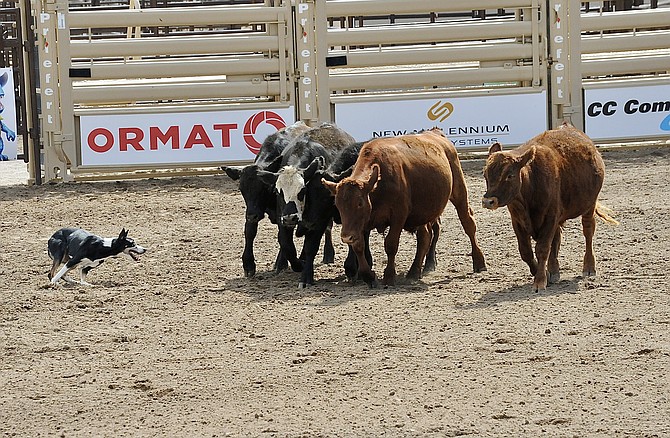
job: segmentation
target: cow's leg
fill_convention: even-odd
[[[583,233],[585,237],[586,248],[583,264],[582,276],[586,277],[596,275],[595,257],[593,251],[593,238],[596,227],[596,222],[594,214],[595,206],[594,208],[582,216],[582,221]]]
[[[531,242],[531,237],[519,223],[513,220],[512,223],[515,234],[517,238],[519,252],[522,259],[529,267],[531,275],[535,276],[537,269],[537,262],[534,255]]]
[[[436,269],[437,264],[436,253],[436,247],[437,243],[440,233],[441,226],[439,217],[432,225],[432,237],[430,246],[423,269],[423,273],[432,272]]]
[[[303,266],[303,262],[297,257],[297,253],[293,239],[294,227],[286,227],[279,224],[278,238],[280,247],[286,259],[290,264],[293,271],[300,272]]]
[[[301,280],[298,285],[298,288],[301,289],[314,284],[314,261],[318,251],[321,238],[323,231],[308,230],[305,235],[303,247],[303,253],[305,256],[304,262],[301,274]]]
[[[332,219],[329,224],[326,228],[324,233],[325,237],[323,252],[323,258],[322,262],[325,264],[330,264],[334,263],[335,257],[335,252],[332,239]]]
[[[254,221],[245,221],[244,234],[245,240],[245,244],[242,256],[243,268],[246,277],[251,277],[255,275],[256,271],[256,265],[253,250],[253,244],[257,234],[258,228],[258,222]],[[279,270],[276,265],[275,269]]]
[[[344,264],[346,277],[352,282],[356,282],[355,281],[359,275],[359,266],[357,254],[353,248],[349,246],[348,254]],[[370,235],[370,231],[364,231],[364,248],[363,253],[368,267],[373,266],[373,261],[369,243]],[[376,287],[376,279],[374,279],[375,284],[370,287]]]
[[[351,245],[348,245],[348,253],[344,263],[345,274],[348,280],[353,283],[356,279],[358,271],[358,264],[356,254]]]
[[[384,271],[383,284],[389,286],[394,286],[396,277],[396,257],[399,245],[400,236],[402,231],[402,228],[398,226],[391,226],[384,240],[384,246],[387,257],[387,265]]]
[[[423,262],[430,248],[431,244],[433,231],[432,230],[432,225],[430,223],[420,227],[416,230],[417,246],[416,254],[413,262],[406,276],[409,279],[420,279],[421,277]]]
[[[376,288],[378,285],[375,272],[371,268],[372,265],[367,256],[369,252],[367,245],[368,240],[365,238],[361,240],[357,240],[354,244],[351,245],[354,252],[355,252],[358,265],[358,278],[362,279],[371,288]],[[366,235],[369,236],[369,231]]]
[[[551,250],[556,230],[555,228],[551,228],[547,233],[546,229],[544,232],[541,231],[536,243],[535,252],[537,259],[537,269],[534,278],[534,291],[542,290],[546,290],[547,282],[547,264]]]
[[[464,182],[459,182],[455,180],[450,199],[457,211],[458,216],[464,230],[470,240],[472,251],[473,269],[475,273],[487,270],[484,256],[476,240],[476,223],[474,219],[474,213],[468,203],[467,190]]]
[[[548,272],[548,283],[558,283],[560,280],[560,268],[558,260],[558,256],[560,248],[562,235],[562,224],[557,227],[552,243],[547,266]]]

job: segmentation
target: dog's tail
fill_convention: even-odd
[[[599,217],[609,224],[616,225],[620,223],[611,216],[612,210],[605,206],[599,202],[597,202],[595,211],[595,215]]]

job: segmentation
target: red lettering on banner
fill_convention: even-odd
[[[87,138],[87,143],[90,149],[98,153],[103,153],[109,151],[112,147],[114,143],[114,137],[112,133],[108,130],[103,128],[96,128],[90,132]],[[105,138],[105,143],[101,145],[97,144],[97,139],[99,135]]]
[[[132,146],[136,150],[140,151],[144,150],[140,143],[144,137],[144,132],[139,128],[119,128],[119,141],[120,151],[128,151],[128,146]],[[134,134],[134,136],[132,137],[129,136]]]
[[[226,148],[232,147],[232,133],[239,128],[237,123],[220,123],[211,125],[208,130],[201,124],[193,125],[185,142],[181,144],[180,130],[184,129],[184,126],[172,125],[165,129],[158,126],[149,126],[145,128],[133,127],[122,127],[118,129],[118,139],[113,132],[105,128],[94,128],[87,134],[87,143],[89,148],[96,153],[105,153],[113,149],[118,141],[119,152],[157,150],[163,146],[169,146],[172,150],[191,149],[195,146],[203,146],[207,148],[215,148],[212,138],[218,139],[215,132],[220,133],[220,146]],[[146,143],[148,137],[148,150]]]
[[[194,146],[192,145],[201,144],[208,148],[212,148],[213,145],[203,126],[201,125],[194,125],[183,149],[189,149]]]
[[[172,149],[179,149],[179,126],[172,126],[168,128],[166,132],[162,132],[159,127],[152,126],[150,129],[150,150],[158,150],[158,140],[163,144],[167,144],[171,140],[172,145]]]
[[[237,124],[229,123],[224,124],[216,124],[212,127],[216,130],[220,130],[222,135],[222,147],[230,147],[231,143],[230,130],[237,130]]]

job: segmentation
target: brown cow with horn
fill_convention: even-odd
[[[583,231],[586,241],[586,250],[583,262],[583,276],[595,275],[596,270],[592,242],[596,226],[595,215],[611,223],[618,223],[604,212],[597,199],[603,183],[605,171],[603,160],[590,138],[570,124],[564,123],[560,128],[544,132],[515,149],[503,152],[500,143],[491,145],[484,169],[487,189],[482,201],[484,208],[491,209],[508,206],[521,257],[528,265],[534,278],[534,290],[545,290],[548,283],[558,282],[560,278],[558,256],[563,226],[566,220],[581,216]],[[531,239],[535,240],[535,255],[531,244]]]
[[[337,183],[321,180],[335,197],[335,203],[341,215],[342,225],[341,237],[343,242],[351,245],[357,256],[359,269],[358,276],[372,287],[376,286],[376,276],[364,255],[365,243],[372,229],[382,232],[388,228],[384,243],[388,261],[384,272],[383,285],[394,285],[396,277],[395,259],[402,229],[417,234],[417,253],[406,278],[421,278],[422,265],[431,244],[433,229],[449,200],[454,204],[463,227],[471,242],[474,272],[486,270],[484,256],[475,239],[476,226],[472,210],[469,206],[466,184],[455,147],[437,127],[417,134],[375,139],[363,145],[351,176]]]

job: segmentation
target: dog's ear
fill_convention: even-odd
[[[128,233],[128,231],[124,228],[122,228],[122,230],[119,235],[119,239],[125,239],[127,237]]]

